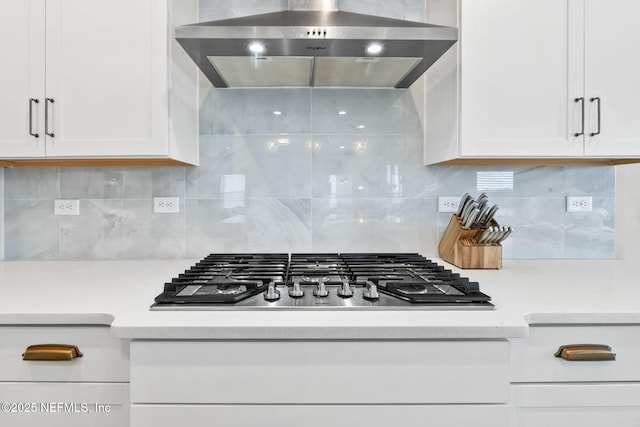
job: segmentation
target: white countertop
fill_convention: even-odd
[[[636,279],[637,267],[633,261],[617,260],[504,260],[501,270],[460,270],[440,260],[433,260],[480,283],[480,290],[491,296],[496,309],[491,311],[456,310],[312,311],[227,310],[223,311],[149,311],[153,298],[162,291],[163,284],[196,263],[195,259],[172,260],[90,261],[0,261],[0,324],[110,324],[114,335],[121,338],[246,339],[420,339],[510,338],[527,336],[529,324],[640,324],[640,287]]]

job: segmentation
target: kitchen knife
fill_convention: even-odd
[[[477,202],[476,202],[472,200],[471,202],[467,204],[467,205],[463,211],[461,218],[463,225],[467,220],[469,215],[473,210],[473,209],[477,208]]]
[[[494,227],[490,227],[486,229],[480,237],[478,241],[480,243],[489,243],[487,242],[494,234]]]
[[[477,208],[474,208],[468,215],[466,220],[463,225],[464,230],[465,229],[470,229],[474,224],[480,212]]]
[[[503,235],[501,235],[501,236],[497,243],[500,243],[506,239],[513,231],[514,230],[510,227],[507,227],[507,229]]]
[[[481,225],[486,225],[490,224],[497,211],[500,207],[496,204],[494,204],[489,210],[484,218],[481,219]]]
[[[460,217],[466,205],[472,198],[469,193],[464,193],[460,200],[458,209],[456,213],[456,215]]]
[[[487,215],[490,209],[490,208],[487,203],[482,209],[479,206],[480,214],[476,220],[476,222],[478,225],[482,225],[483,223],[483,217],[484,219]]]

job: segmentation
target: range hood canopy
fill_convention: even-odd
[[[347,12],[337,10],[337,0],[289,0],[289,10],[284,11],[175,27],[175,38],[215,87],[384,87],[407,88],[457,41],[458,31],[453,28]]]

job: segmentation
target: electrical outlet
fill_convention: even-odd
[[[438,198],[438,212],[449,212],[456,213],[459,207],[460,197],[440,196]]]
[[[154,202],[153,209],[154,213],[179,213],[179,197],[154,197]]]
[[[592,212],[592,196],[566,196],[566,212]]]
[[[54,215],[80,215],[79,208],[79,200],[57,199],[59,200],[54,200]]]

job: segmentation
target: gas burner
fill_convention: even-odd
[[[156,298],[152,310],[169,310],[188,309],[195,310],[238,309],[351,309],[370,310],[391,309],[395,310],[412,309],[493,309],[490,297],[480,292],[478,284],[448,270],[416,253],[347,253],[343,254],[239,254],[211,254],[165,285],[164,292]]]

